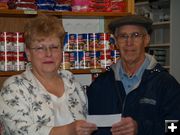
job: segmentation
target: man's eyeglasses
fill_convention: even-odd
[[[134,41],[140,41],[138,40],[143,39],[141,38],[145,36],[145,34],[136,32],[132,32],[134,33],[124,34],[118,34],[117,37],[118,41],[122,42],[126,42],[128,39],[129,38]]]
[[[58,52],[60,47],[60,45],[53,45],[49,46],[48,47],[46,46],[39,46],[30,48],[28,49],[36,50],[34,51],[40,53],[45,52],[49,50],[52,52]]]

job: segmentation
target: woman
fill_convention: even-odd
[[[2,118],[4,125],[6,134],[21,135],[40,135],[38,134],[47,135],[80,135],[91,134],[97,127],[93,124],[89,123],[85,121],[86,112],[87,108],[87,103],[84,92],[80,85],[76,82],[73,76],[69,71],[63,70],[59,70],[61,62],[62,56],[63,40],[65,33],[62,24],[56,17],[42,15],[37,17],[30,22],[25,26],[25,31],[24,35],[25,39],[27,57],[31,64],[28,64],[26,71],[19,75],[13,76],[6,80],[0,93],[0,115]]]

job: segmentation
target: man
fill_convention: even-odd
[[[133,15],[131,16],[125,16],[113,21],[109,25],[109,30],[113,33],[116,40],[116,44],[118,49],[119,49],[121,58],[116,64],[112,65],[110,69],[106,72],[100,75],[90,86],[87,90],[88,101],[89,105],[88,106],[89,114],[92,115],[117,114],[121,113],[122,117],[118,123],[114,123],[112,127],[100,128],[93,134],[98,135],[165,135],[165,119],[180,119],[180,84],[169,74],[167,70],[163,68],[160,64],[158,64],[154,57],[146,53],[145,49],[148,45],[150,41],[150,35],[152,31],[152,22],[149,18]]]

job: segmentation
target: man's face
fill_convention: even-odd
[[[119,27],[115,36],[116,38],[117,43],[116,41],[117,48],[118,48],[120,52],[121,58],[124,62],[131,64],[136,63],[142,59],[144,59],[145,55],[145,46],[146,48],[149,43],[150,39],[150,37],[147,33],[145,29],[141,26],[133,25],[126,25]]]

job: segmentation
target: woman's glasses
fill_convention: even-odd
[[[48,46],[40,46],[28,48],[33,50],[34,50],[34,51],[39,53],[43,53],[49,50],[49,51],[54,52],[58,52],[60,49],[59,50],[60,46],[61,45],[52,45]]]

